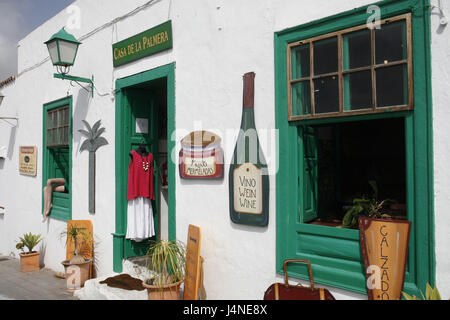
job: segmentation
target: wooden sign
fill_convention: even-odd
[[[89,233],[91,237],[89,242],[91,243],[90,245],[85,242],[81,240],[79,243],[80,244],[78,249],[81,256],[87,259],[93,259],[94,253],[93,228],[92,221],[88,220],[70,220],[67,224],[67,230],[69,230],[73,227],[79,228],[83,229]],[[74,256],[75,245],[73,241],[67,243],[66,248],[66,260],[70,260]],[[94,278],[94,267],[93,269],[94,264],[91,264],[90,275],[89,273],[89,278]]]
[[[243,75],[243,101],[241,125],[234,150],[233,157],[230,163],[229,174],[229,206],[230,218],[233,223],[253,226],[266,227],[269,222],[269,207],[270,189],[267,163],[262,150],[255,125],[254,105],[255,85],[255,72],[249,72]]]
[[[197,300],[198,296],[200,280],[200,270],[201,266],[200,255],[200,251],[201,231],[199,227],[191,225],[189,225],[188,234],[186,256],[186,274],[184,286],[184,300]]]
[[[402,293],[404,282],[405,271],[408,253],[411,222],[400,220],[391,220],[364,218],[360,218],[359,223],[361,247],[366,269],[367,287],[369,300],[400,300]]]
[[[20,147],[19,156],[19,170],[20,174],[25,175],[32,176],[36,176],[37,172],[37,164],[36,160],[37,156],[37,148],[34,146],[22,146]]]
[[[172,25],[170,20],[148,30],[126,39],[113,45],[113,64],[115,68],[122,65],[142,58],[165,50],[171,49],[173,45],[172,36]]]
[[[234,211],[241,213],[254,214],[261,214],[263,209],[262,176],[261,169],[250,163],[244,163],[235,169],[233,174],[234,184]]]
[[[180,177],[184,179],[219,179],[223,178],[223,165],[224,161],[223,150],[221,147],[221,138],[217,135],[211,132],[205,131],[196,131],[191,133],[181,140],[181,144],[182,148],[179,154],[180,158],[179,167]]]

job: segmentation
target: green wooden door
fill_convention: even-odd
[[[303,126],[299,128],[300,133],[298,142],[300,147],[299,149],[300,153],[299,156],[301,160],[299,162],[300,167],[299,185],[299,190],[303,190],[300,196],[299,211],[303,223],[315,220],[318,216],[317,210],[318,208],[318,187],[317,183],[318,167],[317,139],[315,129],[309,126]]]
[[[122,140],[124,144],[124,153],[122,156],[123,164],[122,168],[127,168],[130,161],[129,151],[138,149],[141,144],[145,144],[148,151],[152,153],[154,157],[154,173],[155,199],[152,203],[156,236],[143,242],[136,242],[125,238],[124,249],[124,258],[139,256],[145,255],[149,245],[149,241],[155,239],[159,232],[158,228],[159,206],[159,190],[157,178],[158,176],[158,167],[155,162],[158,156],[158,116],[156,99],[148,90],[142,89],[129,88],[125,90],[125,127],[126,137]],[[124,225],[124,230],[127,230],[127,224],[126,189],[123,193],[124,201],[123,211],[124,217],[123,221]],[[122,174],[123,184],[126,188],[128,184],[128,170],[123,170]]]

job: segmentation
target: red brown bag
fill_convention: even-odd
[[[264,300],[335,300],[334,296],[325,288],[314,288],[314,284],[312,270],[311,265],[309,260],[289,259],[284,261],[284,271],[285,283],[275,283],[270,286],[266,291],[264,296]],[[310,287],[306,287],[301,285],[300,283],[296,285],[290,285],[288,281],[287,264],[292,262],[306,263],[308,266],[310,282]]]

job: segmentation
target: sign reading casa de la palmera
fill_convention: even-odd
[[[173,44],[172,37],[172,26],[170,20],[150,29],[119,42],[113,45],[113,65],[116,67],[142,58],[165,50],[171,49]]]

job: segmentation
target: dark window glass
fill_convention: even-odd
[[[332,76],[314,80],[315,109],[316,114],[322,113],[339,112],[339,93],[338,76]]]
[[[407,79],[406,65],[398,65],[396,66],[380,68],[376,70],[376,83],[377,103],[377,107],[397,106],[401,105],[405,105],[409,102],[407,100],[408,91],[406,77]]]
[[[357,68],[369,66],[371,65],[371,41],[370,30],[362,30],[343,35],[343,54],[344,70],[352,69]]]
[[[367,71],[357,72],[346,74],[344,77],[344,110],[348,111],[351,110],[356,110],[367,109],[372,107],[372,87],[371,70]]]
[[[337,37],[330,38],[313,42],[314,52],[314,75],[325,74],[339,71],[338,70],[338,44]]]
[[[308,44],[297,46],[292,49],[291,54],[292,76],[293,80],[302,78],[309,77],[310,73],[310,47],[309,42]]]
[[[405,21],[399,21],[382,25],[380,29],[375,29],[375,48],[376,64],[383,64],[395,61],[402,60],[406,59],[407,55],[406,34],[406,25]]]
[[[292,85],[292,115],[303,115],[311,113],[311,101],[310,82],[309,80],[305,81],[299,82]]]

